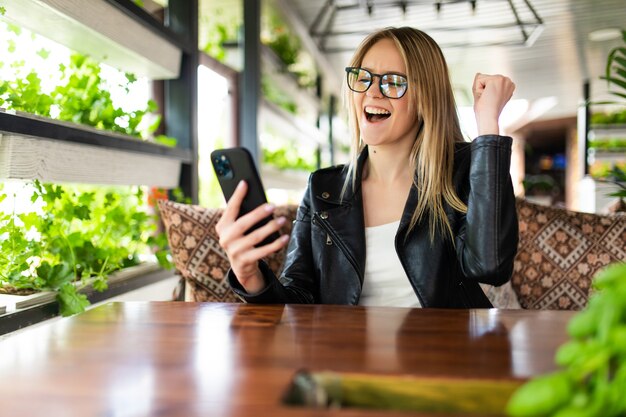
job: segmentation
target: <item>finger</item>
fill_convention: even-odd
[[[234,192],[229,200],[220,220],[219,223],[224,223],[229,224],[235,221],[239,214],[241,207],[243,201],[246,195],[248,187],[246,182],[242,179],[237,186]]]
[[[247,236],[252,244],[254,246],[261,242],[273,233],[279,231],[286,221],[286,217],[280,217],[273,220],[261,227],[248,234]]]
[[[477,73],[476,74],[473,83],[472,87],[472,91],[475,97],[480,95],[484,89],[485,88],[487,76],[485,74]]]
[[[229,251],[233,253],[244,252],[249,250],[256,245],[275,232],[279,231],[286,221],[286,217],[280,217],[280,218],[271,220],[271,221],[246,235],[242,234],[250,228],[240,229],[239,227],[240,220],[238,220],[225,237],[226,242],[224,242],[225,245],[229,245]]]
[[[233,233],[244,235],[250,228],[256,224],[269,216],[274,212],[275,206],[271,204],[267,203],[258,207],[246,214],[240,217],[233,223],[232,228]]]
[[[278,251],[284,247],[288,243],[289,239],[289,235],[284,234],[275,240],[271,243],[257,248],[253,248],[249,250],[244,254],[242,254],[242,258],[241,260],[247,263],[257,262],[257,261],[270,255]]]

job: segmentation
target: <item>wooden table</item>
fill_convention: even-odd
[[[112,303],[96,308],[78,316],[33,328],[8,337],[0,343],[0,415],[15,416],[272,416],[374,416],[382,413],[357,410],[316,410],[281,405],[281,400],[295,372],[301,369],[398,375],[451,376],[462,378],[524,378],[555,369],[553,358],[556,348],[566,340],[565,326],[572,314],[568,312],[544,311],[450,310],[327,306],[259,306],[236,304],[155,302],[151,303]],[[384,415],[403,416],[408,414],[396,412]]]

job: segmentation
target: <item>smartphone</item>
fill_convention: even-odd
[[[231,148],[216,150],[211,153],[211,161],[219,183],[226,201],[230,200],[237,186],[241,180],[245,180],[248,186],[247,193],[242,203],[238,217],[245,215],[259,206],[266,203],[267,201],[262,183],[251,154],[247,149],[240,147]],[[245,233],[247,234],[271,221],[274,216],[270,215],[253,226]],[[275,232],[255,246],[262,246],[272,242],[279,237],[279,233]]]

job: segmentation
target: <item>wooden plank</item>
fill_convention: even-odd
[[[181,165],[179,160],[161,156],[81,144],[9,134],[2,134],[0,138],[0,179],[38,180],[46,182],[63,182],[120,185],[147,185],[168,188],[178,187]]]
[[[177,78],[179,74],[182,51],[171,42],[123,12],[105,0],[82,1],[78,0],[23,0],[11,3],[6,9],[5,18],[81,53],[89,55],[114,67],[153,79],[166,79]]]

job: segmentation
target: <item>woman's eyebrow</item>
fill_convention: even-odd
[[[400,75],[406,77],[408,76],[404,73],[400,71],[388,70],[387,70],[380,73],[381,75],[388,74]],[[374,74],[374,73],[378,74],[378,73],[369,67],[364,66],[360,66],[360,68],[364,69]]]

